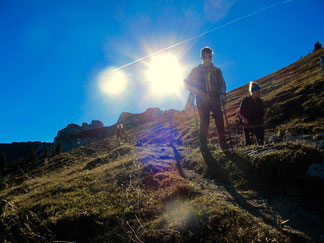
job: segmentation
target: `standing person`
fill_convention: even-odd
[[[242,102],[241,102],[239,114],[241,118],[244,125],[244,130],[246,145],[252,145],[252,138],[254,134],[256,138],[258,145],[263,145],[264,141],[264,130],[263,123],[265,119],[266,121],[266,116],[264,111],[263,102],[260,97],[260,93],[261,89],[260,85],[254,82],[250,82],[249,88],[250,96],[244,98]]]
[[[201,56],[202,64],[194,68],[184,81],[184,85],[191,93],[196,95],[196,100],[200,121],[200,131],[199,136],[201,152],[208,152],[207,140],[210,117],[210,112],[212,112],[212,116],[215,120],[219,138],[218,138],[221,149],[228,149],[225,139],[224,125],[223,116],[221,108],[221,102],[225,102],[225,98],[226,88],[224,79],[221,70],[213,65],[212,60],[213,51],[208,47],[201,48]]]
[[[127,135],[125,130],[123,126],[123,124],[119,124],[117,125],[116,136],[118,142],[119,142],[125,139],[126,134]]]

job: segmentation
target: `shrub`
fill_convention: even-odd
[[[314,52],[322,48],[322,44],[318,41],[314,44],[314,48],[313,52]]]

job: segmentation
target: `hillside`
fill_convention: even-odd
[[[324,55],[324,48],[288,66],[257,81],[263,86],[263,95],[269,116],[267,124],[267,145],[261,146],[241,147],[241,134],[233,134],[236,143],[234,153],[221,151],[215,143],[214,125],[211,125],[210,145],[211,157],[203,158],[199,151],[195,119],[192,111],[172,111],[141,125],[128,129],[129,140],[120,144],[112,136],[55,156],[42,159],[36,162],[23,164],[16,169],[8,171],[4,188],[0,193],[0,242],[48,242],[59,241],[82,242],[270,242],[303,242],[324,241],[324,204],[323,180],[308,176],[306,172],[312,163],[323,164],[323,114],[324,83],[319,64],[319,56]],[[228,93],[227,109],[233,129],[238,106],[242,98],[247,95],[247,85]]]
[[[261,85],[262,89],[262,99],[264,100],[268,118],[267,124],[269,128],[290,129],[295,129],[310,133],[319,132],[324,130],[324,122],[323,118],[324,108],[324,82],[320,62],[320,57],[324,55],[324,47],[314,53],[302,58],[296,62],[288,66],[255,81]],[[248,84],[247,84],[228,93],[227,97],[228,101],[227,109],[231,120],[235,117],[240,103],[243,97],[248,96]]]

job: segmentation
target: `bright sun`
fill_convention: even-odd
[[[183,69],[179,63],[177,57],[173,55],[168,53],[169,54],[163,54],[157,55],[152,57],[151,61],[148,65],[148,69],[146,73],[146,76],[151,85],[151,89],[152,93],[156,95],[160,95],[179,94],[180,89],[183,87]]]

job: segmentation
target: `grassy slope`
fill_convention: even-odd
[[[320,56],[324,56],[324,48],[323,48],[309,55],[286,67],[257,80],[256,80],[262,87],[262,93],[268,115],[268,123],[269,127],[274,127],[280,125],[280,128],[287,129],[295,127],[299,127],[309,132],[324,131],[324,82],[320,64]],[[248,84],[227,93],[228,103],[227,107],[230,119],[234,123],[234,118],[242,98],[248,95]]]
[[[225,196],[221,193],[201,189],[199,185],[186,179],[179,169],[174,151],[171,146],[152,144],[147,146],[137,147],[130,145],[124,145],[112,150],[103,150],[84,148],[79,148],[70,153],[65,153],[46,161],[41,165],[30,172],[8,181],[11,185],[1,193],[1,213],[2,240],[6,239],[15,242],[28,241],[73,240],[79,242],[93,241],[102,242],[112,241],[116,242],[125,241],[177,241],[206,240],[250,241],[255,238],[266,242],[266,239],[288,241],[288,237],[283,234],[277,229],[258,221],[235,205],[227,202]],[[187,147],[178,147],[177,152],[188,151]],[[61,166],[56,166],[59,161]]]
[[[274,242],[290,242],[299,239],[307,239],[303,235],[292,233],[279,225],[256,214],[239,204],[229,194],[243,190],[253,198],[260,190],[269,190],[269,186],[282,187],[285,191],[297,193],[307,185],[301,178],[306,166],[313,161],[322,161],[320,153],[315,148],[283,144],[272,146],[268,152],[252,156],[252,151],[263,149],[259,147],[241,148],[234,154],[223,153],[215,147],[211,147],[214,160],[209,166],[205,163],[197,148],[198,142],[193,113],[188,111],[180,111],[173,116],[165,117],[137,129],[128,130],[132,143],[119,146],[112,137],[69,152],[22,166],[17,172],[10,174],[6,181],[6,188],[0,192],[0,241],[8,240],[13,242],[65,240],[81,242],[121,242],[136,241],[140,242],[165,241],[197,241],[244,242],[251,241]],[[296,95],[305,95],[300,90],[314,90],[307,85],[312,84],[321,88],[323,83],[317,65],[313,67],[323,50],[259,80],[264,89],[264,98],[272,112],[274,99],[286,94],[287,99],[278,101],[278,109]],[[296,124],[313,129],[322,129],[323,123],[317,112],[313,118],[310,112],[303,114]],[[242,87],[229,93],[229,113],[233,115],[247,87]],[[235,186],[226,193],[221,190],[222,186],[218,186],[203,178],[215,179]],[[308,97],[316,102],[312,109],[321,103],[322,93],[316,97]],[[296,123],[294,119],[286,118],[283,126],[289,126]],[[143,146],[135,146],[139,132]],[[276,124],[276,116],[269,120]],[[319,192],[318,199],[323,200]],[[303,104],[308,103],[306,99]]]

